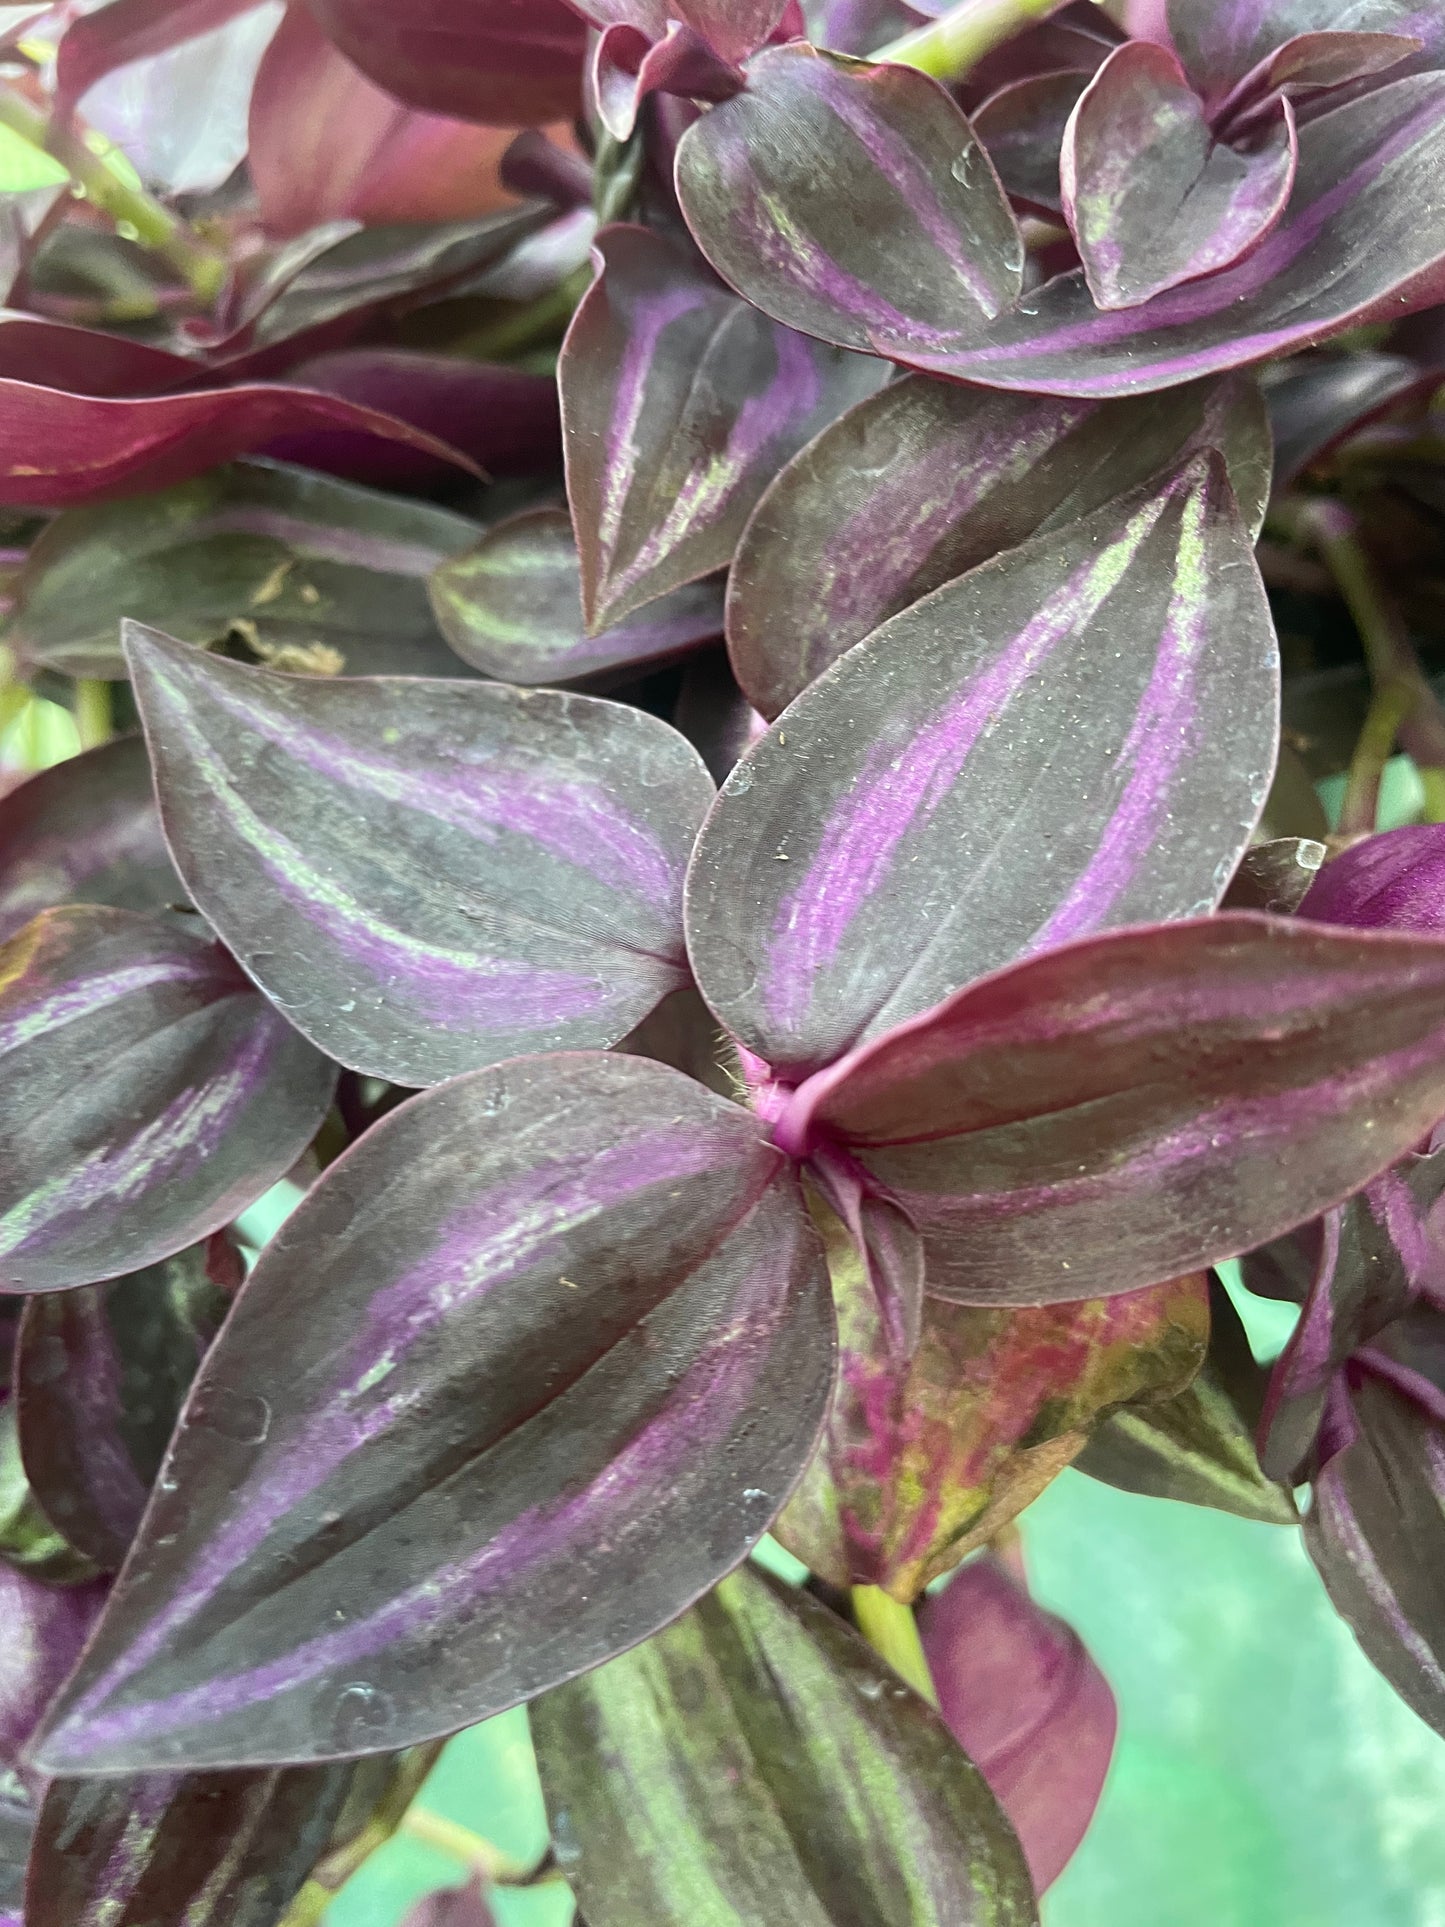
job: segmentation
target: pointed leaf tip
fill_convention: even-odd
[[[813,1450],[831,1382],[834,1343],[825,1265],[794,1174],[749,1114],[668,1068],[634,1057],[582,1054],[523,1059],[449,1082],[398,1107],[330,1167],[257,1262],[195,1384],[136,1547],[82,1668],[57,1706],[39,1755],[52,1773],[256,1765],[384,1751],[454,1731],[545,1690],[656,1631],[740,1561],[777,1512]]]
[[[686,887],[690,955],[702,992],[730,1030],[781,1073],[811,1072],[1015,957],[1109,925],[1191,914],[1216,903],[1247,843],[1265,796],[1277,748],[1278,656],[1262,582],[1219,455],[1208,451],[1087,518],[1032,540],[942,587],[871,633],[798,698],[730,774],[700,836]],[[1143,1283],[1192,1268],[1168,1265]]]

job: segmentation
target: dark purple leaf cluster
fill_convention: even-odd
[[[1173,0],[1145,26],[1122,5],[877,0],[287,0],[113,0],[25,16],[0,44],[0,122],[64,171],[60,187],[0,196],[0,511],[5,537],[0,683],[0,1578],[16,1644],[0,1668],[0,1902],[35,1927],[305,1927],[406,1808],[447,1735],[528,1702],[555,1847],[593,1927],[763,1921],[1025,1927],[1088,1825],[1114,1742],[1113,1696],[1075,1635],[1031,1600],[1011,1522],[1062,1468],[1302,1529],[1327,1589],[1384,1675],[1445,1733],[1445,715],[1432,677],[1444,661],[1445,13],[1403,0]],[[1213,1267],[1242,1256],[1250,1285],[1303,1308],[1267,1383]],[[486,1927],[493,1907],[481,1876],[423,1901],[413,1927]],[[1396,748],[1420,786],[1419,825],[1375,835]],[[788,1589],[748,1561],[770,1528],[811,1573]],[[38,720],[70,709],[78,755],[37,751]],[[204,71],[218,88],[204,128],[187,106]],[[1344,777],[1333,831],[1314,784]]]

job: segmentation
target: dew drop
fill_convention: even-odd
[[[970,142],[951,163],[950,173],[957,182],[965,187],[971,184],[977,160],[977,152],[975,144]]]
[[[552,1828],[552,1843],[554,1856],[559,1866],[564,1868],[575,1867],[583,1858],[570,1811],[566,1809],[560,1809],[553,1815]]]
[[[858,1692],[865,1700],[876,1701],[882,1698],[885,1690],[885,1683],[880,1679],[870,1677],[861,1679],[856,1682]]]
[[[750,764],[740,762],[730,773],[723,786],[723,793],[730,797],[745,794],[752,788],[754,779],[754,772]]]
[[[390,1695],[364,1680],[345,1684],[336,1694],[331,1717],[331,1738],[341,1748],[365,1748],[385,1739],[393,1727],[396,1709]]]

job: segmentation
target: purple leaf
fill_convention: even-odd
[[[402,1927],[496,1927],[495,1917],[487,1902],[480,1876],[476,1876],[463,1887],[449,1887],[437,1890],[423,1897],[405,1916]]]
[[[694,28],[679,21],[668,21],[663,37],[655,41],[632,25],[617,20],[602,33],[593,55],[592,86],[600,119],[615,141],[627,141],[634,129],[642,101],[650,94],[662,92],[694,100],[724,100],[732,97],[746,85],[742,71],[720,56]]]
[[[1355,428],[1415,390],[1421,381],[1420,370],[1403,355],[1375,353],[1357,349],[1347,354],[1307,357],[1269,384],[1267,399],[1275,446],[1275,486],[1282,488]],[[1430,387],[1438,385],[1439,373],[1432,370],[1428,378]]]
[[[392,348],[352,348],[299,362],[289,373],[292,381],[396,418],[455,449],[496,478],[541,474],[560,467],[561,449],[557,384],[551,377],[510,367]],[[411,489],[454,478],[454,459],[354,431],[323,428],[270,443],[266,452],[380,486]]]
[[[395,1109],[331,1166],[263,1253],[200,1373],[127,1570],[42,1749],[48,1771],[318,1759],[385,1750],[454,1730],[539,1693],[652,1634],[736,1564],[768,1524],[812,1453],[832,1373],[831,1313],[822,1254],[791,1169],[750,1115],[673,1071],[638,1058],[589,1054],[522,1060],[451,1082]]]
[[[1394,65],[1372,42],[1385,33],[1420,39],[1432,55],[1445,47],[1445,22],[1427,0],[1272,0],[1265,6],[1254,0],[1168,0],[1168,29],[1192,81],[1213,111],[1223,106],[1230,94],[1248,79],[1254,92],[1312,72],[1322,76],[1315,84],[1327,84],[1382,70],[1374,61]]]
[[[1386,73],[1400,77],[1394,70],[1424,46],[1422,40],[1397,33],[1325,31],[1298,34],[1264,56],[1238,83],[1215,112],[1215,122],[1232,140],[1235,130],[1271,108],[1277,96],[1303,97],[1302,111],[1318,103],[1327,91]]]
[[[74,1666],[103,1605],[108,1589],[107,1582],[93,1581],[77,1586],[49,1586],[5,1563],[0,1563],[0,1609],[6,1637],[0,1647],[0,1765],[12,1772],[48,1706]]]
[[[1120,48],[1102,65],[1077,103],[1063,141],[1060,165],[1063,204],[1095,302],[1104,310],[1136,308],[1166,290],[1225,269],[1256,248],[1282,217],[1295,177],[1297,145],[1292,108],[1282,99],[1257,131],[1233,145],[1216,138],[1180,65],[1167,50],[1138,40]]]
[[[793,704],[731,774],[701,835],[688,882],[688,941],[699,985],[720,1019],[782,1075],[814,1070],[1017,956],[1111,925],[1193,914],[1215,903],[1247,842],[1266,792],[1275,751],[1276,651],[1263,591],[1219,456],[1209,454],[1059,532],[1038,537],[931,594],[864,640]],[[1130,1282],[1147,1283],[1194,1268],[1191,1260]]]
[[[1087,1831],[1100,1797],[1113,1753],[1118,1711],[1107,1681],[1070,1625],[1038,1605],[998,1557],[990,1553],[973,1560],[919,1610],[919,1626],[945,1722],[988,1781],[1020,1839],[1036,1890],[1041,1894],[1059,1876]]]
[[[228,1297],[209,1276],[207,1245],[198,1245],[148,1269],[99,1285],[31,1297],[21,1322],[15,1365],[20,1450],[32,1490],[43,1511],[71,1546],[105,1570],[116,1570],[129,1548],[186,1392],[227,1308]]]
[[[990,96],[971,116],[975,134],[983,144],[1007,194],[1033,207],[1054,213],[1063,211],[1059,161],[1066,126],[1081,95],[1090,82],[1088,73],[1058,72],[1030,76],[1012,83]]]
[[[1364,839],[1334,856],[1320,871],[1303,903],[1302,913],[1315,921],[1367,929],[1398,929],[1445,936],[1445,825],[1424,824],[1408,826]]]
[[[746,1567],[730,1577],[683,1619],[640,1648],[548,1695],[529,1712],[555,1839],[592,1927],[674,1927],[674,1923],[867,1923],[871,1927],[1035,1927],[1037,1913],[1022,1854],[983,1779],[934,1714],[836,1614]]]
[[[117,739],[32,777],[0,799],[0,942],[7,941],[39,912],[67,902],[100,903],[137,911],[157,911],[184,901],[184,889],[172,865],[160,829],[148,759],[139,736]]]
[[[1445,162],[1445,75],[1431,73],[1390,83],[1301,127],[1295,190],[1285,218],[1260,246],[1235,266],[1123,312],[1095,308],[1082,271],[1065,274],[1032,292],[988,329],[976,326],[955,349],[939,343],[930,312],[904,317],[882,347],[911,366],[983,385],[1071,395],[1104,396],[1146,392],[1311,345],[1369,318],[1398,316],[1436,301],[1445,282],[1445,211],[1433,196]],[[749,298],[771,308],[772,275],[750,260],[727,263],[728,278]],[[874,233],[875,275],[884,275],[887,239]]]
[[[66,511],[40,535],[14,581],[14,603],[3,638],[24,662],[76,676],[123,678],[127,672],[119,636],[119,618],[133,618],[200,645],[220,639],[236,624],[259,653],[326,644],[351,673],[458,673],[430,612],[425,584],[432,569],[476,540],[477,524],[433,505],[383,495],[293,468],[249,462],[219,469],[160,493]]]
[[[578,551],[567,512],[546,507],[526,510],[493,526],[467,551],[441,565],[431,577],[430,592],[438,624],[461,659],[490,676],[518,684],[568,683],[611,671],[642,668],[719,636],[723,625],[722,588],[714,579],[691,583],[637,610],[618,625],[590,638],[583,625]]]
[[[1063,528],[1203,446],[1220,447],[1229,466],[1231,484],[1251,533],[1258,534],[1270,488],[1270,434],[1258,390],[1242,377],[1186,386],[1163,398],[1101,404],[999,394],[908,376],[853,407],[796,455],[763,495],[743,534],[729,579],[727,619],[730,651],[739,681],[761,712],[774,717],[848,648],[921,597],[1036,533]]]
[[[156,1263],[230,1221],[289,1169],[319,1127],[331,1101],[335,1072],[257,995],[222,949],[163,922],[114,908],[79,905],[45,911],[0,950],[0,1290],[48,1291],[109,1278]]]
[[[1445,1435],[1409,1400],[1372,1376],[1363,1378],[1333,1417],[1334,1432],[1347,1440],[1315,1478],[1313,1503],[1305,1518],[1304,1541],[1335,1607],[1348,1622],[1366,1655],[1407,1703],[1438,1733],[1445,1732],[1445,1626],[1441,1620],[1441,1571],[1445,1556]]]
[[[62,508],[183,481],[240,454],[263,448],[283,435],[342,429],[406,446],[463,469],[473,465],[444,442],[382,412],[335,397],[283,384],[259,383],[136,398],[97,397],[0,378],[0,502],[39,508]]]
[[[1445,1114],[1445,945],[1429,939],[1348,932],[1245,912],[1098,936],[1045,952],[982,981],[804,1083],[774,1126],[775,1141],[802,1158],[817,1144],[840,1144],[910,1216],[926,1242],[929,1291],[967,1303],[1045,1303],[1112,1294],[1202,1267],[1256,1246],[1343,1200],[1403,1154]]]
[[[683,23],[692,35],[724,61],[734,63],[744,60],[771,36],[787,12],[786,0],[576,0],[577,10],[601,30],[623,25],[652,41],[663,42],[673,21]]]
[[[235,380],[259,380],[282,372],[293,382],[298,358],[343,348],[366,326],[374,328],[420,305],[466,289],[504,267],[528,241],[542,241],[546,210],[535,206],[503,209],[484,217],[429,224],[394,223],[357,229],[353,223],[334,223],[280,246],[252,267],[228,309],[226,329],[198,343],[210,368]]]
[[[778,468],[837,413],[877,387],[886,372],[878,363],[839,354],[776,326],[719,285],[702,265],[642,227],[608,227],[598,238],[599,271],[569,328],[559,365],[569,492],[581,555],[583,603],[591,630],[610,626],[657,597],[726,566],[751,508]]]
[[[1306,1462],[1325,1411],[1326,1396],[1333,1377],[1349,1357],[1407,1311],[1416,1293],[1425,1287],[1445,1288],[1445,1255],[1431,1222],[1445,1188],[1445,1150],[1423,1155],[1411,1153],[1324,1220],[1296,1235],[1295,1264],[1313,1269],[1301,1316],[1272,1371],[1260,1432],[1262,1462],[1274,1478],[1289,1479]]]
[[[148,1775],[122,1778],[59,1778],[51,1784],[41,1808],[26,1886],[25,1927],[153,1927],[172,1922],[191,1927],[279,1927],[291,1901],[326,1848],[357,1769],[343,1764],[329,1767],[284,1767],[262,1772]]]
[[[676,182],[683,213],[703,252],[728,282],[773,318],[839,346],[891,355],[927,344],[939,356],[977,340],[988,320],[1011,306],[1021,289],[1024,243],[991,163],[959,108],[937,82],[911,68],[860,63],[795,45],[766,51],[749,63],[747,91],[707,112],[687,131],[677,149]]]
[[[123,398],[157,395],[195,381],[197,364],[181,355],[120,336],[39,316],[0,310],[0,380],[74,391],[78,395]]]
[[[714,791],[699,758],[675,732],[652,716],[593,698],[425,678],[327,679],[281,676],[227,662],[131,624],[127,643],[170,847],[197,905],[286,1018],[347,1067],[416,1087],[522,1052],[615,1043],[687,976],[681,929],[682,879],[693,838]]]
[[[582,65],[586,39],[586,22],[562,0],[417,0],[402,10],[391,0],[304,0],[322,28],[348,58],[381,87],[414,108],[490,125],[527,126],[575,117],[580,110]]]
[[[323,34],[305,5],[289,6],[260,63],[250,95],[247,164],[265,230],[272,236],[298,235],[332,220],[356,219],[369,226],[389,222],[441,222],[487,214],[509,201],[499,175],[509,133],[410,109],[363,75]]]
[[[779,1541],[833,1586],[878,1585],[905,1602],[999,1532],[1077,1455],[1102,1414],[1134,1397],[1166,1398],[1186,1384],[1200,1363],[1208,1333],[1208,1300],[1196,1276],[1110,1300],[1013,1310],[987,1309],[925,1301],[920,1342],[906,1362],[891,1347],[856,1248],[830,1226],[829,1255],[839,1330],[840,1366],[821,1447],[773,1529]]]
[[[65,119],[88,90],[116,68],[168,51],[172,47],[215,30],[256,5],[258,0],[111,0],[110,4],[97,7],[69,23],[61,40],[56,67],[56,112]]]

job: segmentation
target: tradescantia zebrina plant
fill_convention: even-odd
[[[1371,1660],[1440,1730],[1444,1043],[1442,535],[1445,15],[1401,3],[1123,6],[967,0],[934,20],[900,1],[642,0],[289,0],[114,0],[74,18],[29,11],[0,46],[0,120],[62,177],[0,201],[0,497],[6,522],[0,805],[0,1581],[22,1650],[0,1679],[0,1908],[31,1927],[308,1927],[408,1808],[448,1736],[525,1702],[551,1821],[550,1857],[526,1869],[485,1850],[413,1922],[487,1927],[496,1881],[569,1881],[591,1927],[798,1920],[810,1927],[1023,1927],[1087,1827],[1114,1744],[1114,1698],[1078,1637],[1031,1598],[1013,1521],[1062,1469],[1295,1527]],[[1267,1377],[1213,1268],[1238,1257],[1251,1286],[1303,1310]],[[1399,745],[1425,824],[1377,839],[1385,767]],[[235,80],[203,137],[184,117],[199,61]],[[768,1532],[807,1570],[788,1586],[749,1557]],[[1345,777],[1333,826],[1314,785]]]

